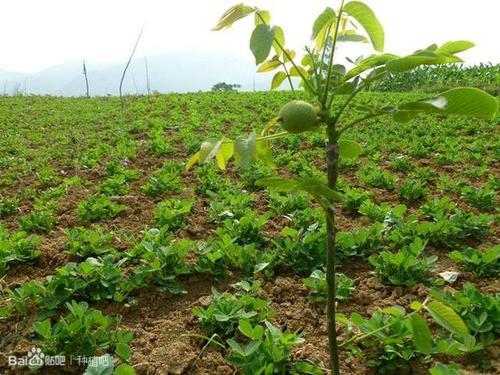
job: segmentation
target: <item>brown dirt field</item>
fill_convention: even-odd
[[[219,284],[212,279],[201,275],[191,275],[180,279],[188,294],[174,295],[150,289],[141,290],[137,296],[138,303],[132,306],[111,302],[94,305],[107,314],[122,317],[120,327],[134,332],[132,363],[139,374],[189,374],[198,375],[233,374],[233,368],[225,361],[223,350],[214,346],[204,349],[204,342],[190,334],[201,335],[200,330],[191,312],[194,306],[207,304],[212,285],[223,291],[239,279],[236,275]],[[302,329],[306,342],[294,350],[293,358],[309,360],[324,368],[329,368],[325,309],[308,301],[308,292],[299,276],[284,272],[262,282],[261,297],[270,299],[277,313],[274,322],[283,328]],[[36,264],[12,266],[2,282],[11,287],[32,279],[41,280],[72,258],[61,250],[65,240],[62,229],[78,226],[78,220],[74,212],[77,204],[91,194],[95,185],[104,179],[104,170],[82,171],[82,178],[91,183],[88,188],[72,187],[60,201],[59,222],[54,230],[43,238],[40,258]],[[427,294],[429,287],[419,286],[406,288],[384,285],[370,273],[372,269],[365,260],[346,264],[339,270],[354,280],[356,288],[351,298],[338,304],[338,311],[345,314],[356,312],[366,315],[373,313],[377,308],[398,304],[406,306],[415,299],[422,300]],[[142,145],[135,159],[127,167],[141,171],[140,179],[132,183],[130,193],[119,200],[127,206],[127,210],[115,219],[104,220],[101,225],[105,231],[120,230],[137,236],[147,226],[151,225],[155,204],[168,196],[152,199],[143,195],[140,190],[151,174],[162,165],[164,159],[152,156]],[[30,347],[28,330],[30,323],[10,318],[0,322],[0,334],[3,351],[0,355],[0,374],[28,373],[24,370],[13,371],[4,365],[8,355],[24,355]],[[215,228],[208,215],[208,202],[203,198],[198,198],[194,211],[188,218],[188,224],[181,237],[197,240],[206,238]],[[483,291],[490,293],[500,292],[500,281],[480,279],[469,273],[462,273],[453,288],[460,288],[466,280],[473,282]],[[343,351],[341,361],[343,373],[357,375],[373,373],[360,358],[350,356]],[[365,224],[359,219],[339,209],[338,230],[352,230]],[[436,272],[458,270],[457,265],[446,257],[443,250],[430,248],[430,253],[440,255]],[[395,193],[379,189],[371,189],[374,201],[395,204],[401,202]],[[279,232],[287,222],[283,217],[266,224],[266,234],[271,238]],[[194,196],[192,188],[196,182],[194,174],[185,172],[182,179],[188,188],[181,196]],[[498,347],[486,350],[495,370],[500,371],[500,356]],[[13,229],[19,216],[32,208],[23,201],[19,214],[5,220],[6,228]],[[81,368],[73,367],[62,370],[44,369],[42,374],[82,373]],[[411,375],[427,374],[428,369],[417,363],[412,363]],[[498,226],[485,243],[499,243]],[[357,185],[354,172],[348,172],[343,178],[354,186]],[[124,250],[131,243],[117,238],[115,245]],[[478,374],[465,358],[459,361],[473,374]],[[265,200],[259,192],[255,208],[265,207]],[[186,159],[187,153],[182,149],[173,159]],[[436,165],[431,165],[440,173],[454,172]],[[26,180],[14,188],[32,186],[32,181]],[[478,213],[473,207],[460,203],[461,208]],[[233,178],[236,174],[231,168],[223,174]],[[429,195],[440,196],[433,186]],[[419,166],[432,164],[426,160],[421,160]]]

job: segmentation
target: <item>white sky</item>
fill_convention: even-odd
[[[125,61],[142,25],[146,25],[142,41],[136,56],[158,54],[179,51],[223,51],[252,59],[248,46],[253,20],[248,19],[225,31],[215,32],[209,31],[222,13],[230,6],[242,0],[65,0],[0,0],[0,11],[3,17],[0,23],[0,69],[35,72],[49,66],[75,59],[83,59],[98,61]],[[410,52],[435,42],[439,44],[451,40],[467,39],[477,43],[472,51],[460,55],[469,63],[486,62],[500,63],[500,19],[500,0],[364,0],[371,6],[384,26],[386,33],[386,51],[398,54]],[[287,47],[300,51],[309,38],[313,20],[327,6],[338,7],[339,0],[250,0],[246,3],[271,11],[273,23],[283,27],[287,41]]]

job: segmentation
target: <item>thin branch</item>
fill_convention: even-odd
[[[293,84],[292,80],[285,63],[282,63],[283,67],[285,71],[285,73],[287,77],[290,87],[295,98],[297,98],[297,97]]]
[[[120,115],[120,129],[123,134],[124,131],[124,103],[122,89],[123,84],[125,76],[130,64],[133,57],[143,34],[144,26],[143,26],[140,31],[130,56],[124,69],[121,78],[119,88],[119,94],[121,106]]]
[[[85,60],[83,60],[83,74],[85,78],[86,88],[86,96],[89,97],[90,97],[89,90],[89,84],[87,72]]]
[[[338,13],[335,28],[335,32],[333,38],[333,42],[332,49],[330,53],[330,57],[329,61],[327,78],[324,92],[324,96],[322,102],[323,106],[325,106],[327,102],[328,94],[328,88],[329,88],[332,69],[335,50],[337,42],[337,38],[340,25],[340,22],[343,10],[344,4],[344,0],[342,0]]]
[[[149,70],[147,57],[146,56],[144,57],[145,63],[145,68],[146,82],[147,94],[149,95],[151,94],[151,90],[149,76]]]
[[[326,49],[327,47],[328,38],[330,34],[332,25],[329,25],[329,26],[327,30],[326,36],[322,50],[320,65],[320,73],[322,74],[324,68],[325,62]],[[321,94],[321,87],[318,87],[320,91],[319,91]],[[327,88],[324,89],[327,90]]]
[[[320,70],[318,70],[318,66],[315,60],[314,54],[312,52],[307,46],[305,49],[311,59],[313,67],[313,71],[315,79],[316,86],[316,90],[319,88],[318,85],[320,81]]]

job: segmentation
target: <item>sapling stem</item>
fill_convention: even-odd
[[[335,236],[336,232],[335,223],[335,207],[332,199],[329,207],[325,209],[327,224],[327,255],[326,270],[327,292],[327,318],[330,358],[331,366],[335,375],[340,375],[339,358],[339,353],[337,341],[336,326],[336,284],[335,280],[336,268],[336,259]],[[328,141],[326,149],[327,175],[328,187],[333,190],[336,190],[338,175],[339,146],[338,141],[338,135],[336,131],[336,125],[328,114],[327,125],[327,131]]]
[[[122,74],[119,86],[120,109],[120,131],[123,135],[124,131],[124,109],[125,105],[124,101],[122,88],[126,73],[133,58],[142,36],[144,28],[144,26],[143,26],[140,31],[137,38],[131,53],[122,73]]]
[[[89,83],[87,73],[86,64],[84,59],[83,61],[83,73],[85,81],[86,87],[86,96],[87,98],[90,97],[89,88]]]

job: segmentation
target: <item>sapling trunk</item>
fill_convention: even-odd
[[[330,206],[325,211],[327,223],[327,256],[326,269],[327,291],[327,320],[329,344],[329,350],[331,366],[335,375],[340,375],[339,360],[339,355],[336,330],[336,284],[335,280],[336,270],[336,260],[335,237],[336,232],[335,225],[335,210],[334,203],[332,200]],[[327,121],[327,129],[328,141],[326,149],[327,171],[327,181],[329,189],[336,190],[338,174],[339,147],[337,134],[334,121]]]
[[[87,98],[90,97],[89,88],[89,83],[87,73],[86,64],[84,59],[83,61],[83,74],[85,79],[86,89],[86,96]]]

